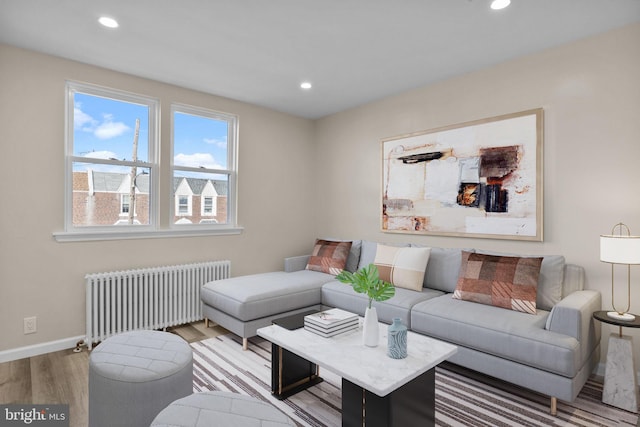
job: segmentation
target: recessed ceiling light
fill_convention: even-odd
[[[510,5],[510,0],[493,0],[493,2],[491,4],[491,9],[498,10],[503,9]]]
[[[300,88],[305,89],[303,90],[308,90],[312,88],[312,84],[309,82],[303,82],[300,84]]]
[[[106,27],[111,28],[116,28],[119,26],[118,22],[114,19],[109,17],[103,16],[98,19],[100,24]]]

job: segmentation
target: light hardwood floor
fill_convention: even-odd
[[[69,404],[70,427],[86,427],[88,420],[88,365],[90,352],[85,348],[79,353],[74,353],[72,349],[41,355],[0,364],[0,403],[7,404],[11,403],[30,404]],[[168,329],[171,332],[176,333],[189,342],[197,341],[227,333],[224,329],[218,326],[205,327],[203,321]]]

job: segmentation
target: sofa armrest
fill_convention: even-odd
[[[594,321],[592,316],[595,311],[601,310],[601,295],[598,291],[588,290],[581,290],[570,294],[553,307],[547,320],[546,329],[555,332],[573,337],[579,342],[581,353],[581,363],[584,363],[598,345],[600,341],[601,333],[601,327],[600,322]]]
[[[309,259],[310,255],[302,255],[304,256],[287,257],[284,261],[284,272],[291,272],[303,270],[305,269]]]

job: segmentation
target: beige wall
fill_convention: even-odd
[[[640,234],[640,200],[637,196],[640,174],[640,25],[634,25],[612,32],[525,57],[376,102],[319,120],[316,126],[317,157],[320,166],[316,180],[319,214],[319,234],[384,241],[408,241],[447,247],[473,247],[530,254],[564,254],[568,262],[585,266],[588,288],[602,291],[604,308],[610,308],[610,265],[599,262],[599,235],[610,232],[612,226],[619,221],[627,223],[636,234]],[[415,236],[381,233],[379,216],[381,196],[381,139],[409,133],[539,107],[544,108],[545,120],[544,171],[544,243],[500,240]],[[634,286],[631,310],[640,314],[640,266],[631,268]],[[640,334],[630,329],[624,331],[635,336],[636,356],[640,355]],[[626,283],[620,283],[620,298],[626,298]],[[607,326],[603,330],[605,349],[608,335],[613,329]]]
[[[0,160],[1,203],[0,240],[0,351],[84,335],[84,274],[129,268],[218,259],[231,259],[233,276],[281,268],[285,256],[307,253],[312,249],[314,235],[312,194],[307,190],[312,186],[313,122],[224,98],[213,96],[7,46],[0,44],[0,142],[2,149]],[[178,102],[238,114],[240,122],[239,224],[245,228],[242,234],[230,236],[65,243],[55,243],[51,232],[63,230],[64,162],[64,103],[66,78],[134,92],[159,98],[162,106],[162,158],[168,159],[170,102]],[[23,317],[37,316],[38,333],[23,336]]]
[[[607,233],[616,222],[623,221],[640,235],[640,203],[635,196],[640,177],[640,49],[640,25],[635,25],[395,96],[313,122],[238,102],[18,49],[0,45],[0,140],[3,155],[0,159],[3,205],[0,231],[0,351],[84,334],[84,273],[210,259],[232,259],[234,275],[280,268],[284,256],[308,252],[315,235],[390,241],[408,241],[448,247],[464,246],[532,254],[564,254],[568,261],[586,267],[588,288],[603,291],[603,307],[610,307],[609,266],[598,261],[598,234]],[[73,79],[159,97],[163,106],[162,117],[168,117],[168,102],[175,101],[234,113],[240,116],[240,170],[239,223],[246,229],[238,236],[163,239],[80,243],[56,243],[50,233],[63,229],[63,171],[64,79]],[[382,138],[539,107],[545,110],[544,180],[545,240],[540,242],[413,236],[379,233],[381,169],[380,142]],[[631,310],[640,313],[640,267],[633,267],[635,289]],[[38,315],[38,334],[22,335],[23,317]],[[640,345],[640,334],[627,330],[635,339],[636,346]],[[162,135],[169,136],[168,122],[163,122]],[[604,347],[611,328],[604,327]]]

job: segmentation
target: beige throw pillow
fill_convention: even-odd
[[[418,291],[422,290],[426,269],[431,249],[432,248],[395,247],[378,244],[374,263],[379,270],[380,278],[391,283],[397,287]]]

